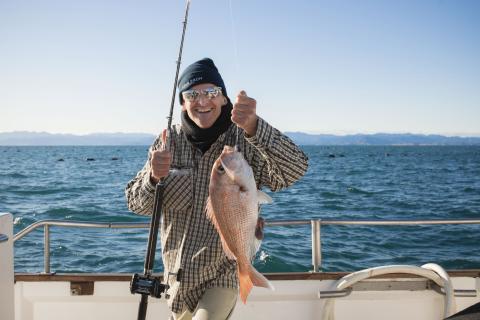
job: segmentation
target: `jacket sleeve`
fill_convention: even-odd
[[[129,181],[125,189],[125,193],[128,209],[137,214],[144,215],[151,215],[153,212],[153,206],[155,190],[156,186],[150,181],[150,160],[152,151],[159,149],[162,146],[160,134],[149,149],[148,158],[144,166],[131,181]]]
[[[256,182],[259,187],[268,186],[273,192],[288,187],[297,181],[306,173],[308,166],[308,158],[304,152],[289,138],[273,127],[264,120],[259,117],[257,125],[257,131],[254,137],[246,137],[247,141],[254,146],[255,153],[252,164],[255,169]]]

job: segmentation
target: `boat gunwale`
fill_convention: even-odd
[[[132,273],[56,273],[52,274],[38,273],[15,273],[14,280],[21,282],[43,282],[52,281],[67,282],[110,281],[130,281],[132,277]],[[292,281],[301,280],[338,280],[352,272],[288,272],[286,273],[264,273],[267,279],[272,280],[288,280]],[[480,278],[480,269],[466,269],[464,270],[448,270],[447,272],[450,277],[459,277]],[[404,273],[393,273],[374,277],[372,278],[376,279],[409,278],[421,278],[420,276]],[[163,277],[163,276],[160,272],[156,275]]]

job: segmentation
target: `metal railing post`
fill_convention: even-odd
[[[49,272],[50,274],[50,239],[49,228],[49,224],[45,224],[44,227],[44,273],[48,274]]]
[[[311,227],[312,249],[312,258],[313,272],[319,272],[319,271],[321,267],[321,231],[320,233],[321,220],[311,220]]]

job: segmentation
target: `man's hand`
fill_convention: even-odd
[[[151,158],[150,177],[151,181],[156,185],[160,180],[160,179],[168,175],[171,163],[171,153],[166,150],[159,151],[161,150],[157,150],[152,152]]]
[[[150,168],[150,179],[152,183],[157,184],[160,180],[162,178],[168,175],[170,169],[171,161],[171,155],[170,151],[166,150],[166,142],[167,130],[162,131],[162,150],[156,150],[151,153]]]
[[[233,107],[231,120],[239,127],[243,129],[248,136],[253,136],[256,134],[257,126],[257,122],[258,118],[256,112],[256,100],[247,96],[246,92],[242,90],[237,96]]]

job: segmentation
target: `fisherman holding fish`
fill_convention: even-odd
[[[178,83],[180,102],[182,106],[181,123],[161,133],[150,148],[146,164],[128,184],[125,191],[129,209],[138,214],[152,215],[155,187],[161,179],[165,183],[160,230],[164,268],[164,280],[170,285],[168,305],[172,312],[171,319],[194,319],[199,320],[228,319],[232,313],[239,294],[244,304],[252,286],[270,287],[269,281],[251,266],[251,261],[258,247],[256,239],[261,238],[262,223],[258,216],[259,203],[270,202],[269,196],[258,190],[264,187],[277,191],[290,186],[304,175],[308,166],[308,158],[292,141],[257,115],[255,100],[242,91],[237,95],[233,105],[228,96],[224,82],[213,61],[207,57],[190,65],[183,71]]]

